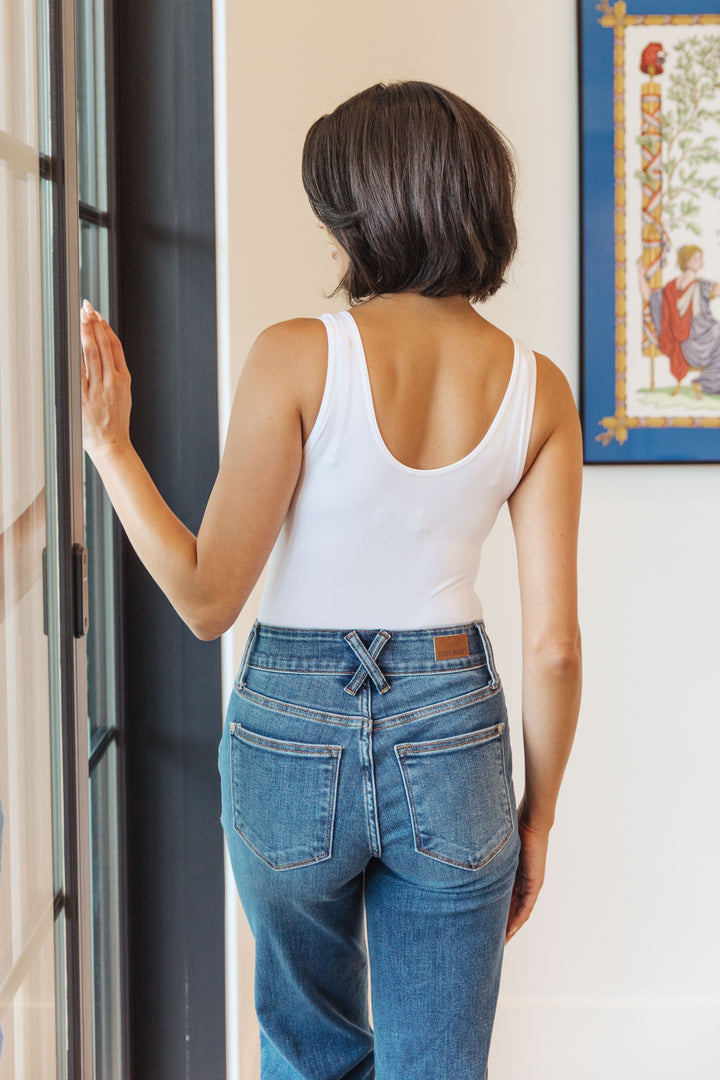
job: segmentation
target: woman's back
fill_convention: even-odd
[[[482,607],[474,589],[481,549],[499,510],[516,487],[524,469],[534,409],[536,360],[533,353],[477,316],[469,305],[406,296],[378,301],[384,308],[371,312],[372,303],[359,309],[321,316],[328,334],[321,366],[313,353],[306,362],[311,373],[324,367],[323,379],[311,378],[306,385],[306,436],[300,480],[272,555],[258,618],[271,625],[315,627],[382,626],[405,629],[466,623],[482,617]]]
[[[360,305],[351,311],[362,338],[379,429],[391,454],[408,466],[417,469],[439,469],[463,458],[480,442],[493,421],[508,385],[513,365],[514,340],[477,314],[463,298],[428,305],[427,298],[406,294],[390,299],[383,298]]]
[[[351,308],[361,338],[371,386],[375,416],[381,436],[391,455],[410,468],[424,470],[442,468],[465,457],[484,437],[497,413],[509,383],[513,365],[514,338],[481,316],[462,296],[439,301],[408,293],[374,299]],[[327,335],[317,318],[295,319],[283,324],[294,337],[296,354],[301,367],[297,372],[304,441],[315,424],[324,392],[327,360]],[[528,469],[558,416],[552,401],[564,376],[546,356],[538,355],[537,399],[524,473]]]

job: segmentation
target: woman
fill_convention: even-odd
[[[559,369],[488,322],[470,306],[497,291],[516,247],[513,164],[503,137],[477,110],[447,90],[418,81],[372,86],[317,121],[306,136],[302,165],[305,190],[332,249],[351,310],[272,325],[256,338],[239,381],[220,470],[197,539],[168,510],[131,446],[129,377],[120,343],[100,315],[83,315],[85,440],[133,546],[180,614],[199,637],[210,640],[233,625],[272,551],[267,582],[235,683],[220,747],[224,826],[237,885],[256,943],[255,1003],[260,1025],[262,1077],[316,1080],[453,1080],[485,1077],[504,946],[530,914],[542,886],[548,837],[577,719],[580,689],[580,642],[576,606],[576,553],[581,475],[580,423],[567,382]],[[505,701],[475,585],[482,540],[507,499],[516,538],[523,612],[523,724],[526,786],[516,809]],[[373,1027],[368,1014],[368,953]]]
[[[696,245],[685,245],[678,250],[677,259],[680,275],[658,289],[651,289],[644,267],[638,263],[638,280],[644,303],[649,305],[658,338],[658,344],[670,361],[670,369],[677,382],[672,394],[679,393],[683,379],[689,370],[698,370],[701,374],[690,382],[695,397],[702,398],[703,393],[720,394],[720,323],[713,317],[709,302],[720,295],[720,284],[697,277],[705,264],[702,249]]]

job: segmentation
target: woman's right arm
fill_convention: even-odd
[[[638,280],[639,286],[644,303],[647,304],[650,302],[651,292],[651,288],[646,276],[646,271],[641,259],[638,262]]]
[[[121,343],[104,319],[94,312],[80,324],[85,365],[81,372],[83,403],[83,440],[132,546],[147,569],[188,626],[203,640],[212,640],[232,626],[259,577],[283,523],[299,477],[303,451],[303,424],[300,387],[308,384],[306,357],[318,358],[318,343],[326,331],[318,319],[294,319],[268,327],[256,338],[238,381],[220,468],[196,537],[175,515],[160,494],[130,441],[129,426],[131,406],[130,375]]]
[[[569,385],[561,371],[545,357],[539,356],[534,435],[541,441],[530,466],[508,502],[516,542],[522,611],[522,697],[525,791],[517,812],[523,846],[506,938],[510,938],[528,918],[543,882],[548,835],[554,821],[557,797],[573,741],[578,718],[581,690],[581,643],[577,607],[577,550],[582,474],[582,438],[579,418]]]

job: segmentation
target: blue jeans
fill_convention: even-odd
[[[287,629],[254,623],[232,693],[219,752],[223,823],[238,892],[256,942],[255,1003],[260,1028],[262,1080],[484,1080],[496,1006],[510,898],[520,849],[505,701],[484,623],[411,631],[352,631]],[[368,1008],[368,975],[372,998],[372,1028]]]

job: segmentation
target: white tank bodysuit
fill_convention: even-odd
[[[258,612],[259,622],[285,627],[343,629],[424,629],[470,623],[482,619],[482,605],[475,591],[482,546],[501,508],[520,481],[526,457],[535,399],[536,359],[533,351],[515,340],[512,373],[502,402],[485,436],[467,456],[445,467],[426,470],[413,469],[396,460],[384,443],[377,424],[362,341],[357,324],[349,311],[321,315],[328,334],[328,362],[325,388],[317,420],[305,444],[299,481],[284,523],[269,560],[268,573]]]

